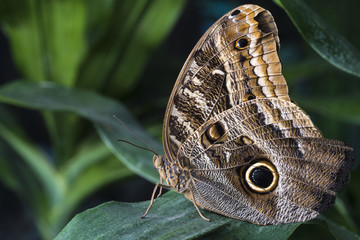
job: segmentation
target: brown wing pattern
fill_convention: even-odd
[[[349,171],[353,161],[353,150],[340,141],[324,139],[308,117],[301,109],[291,102],[279,99],[270,98],[252,100],[243,103],[212,118],[191,135],[179,150],[178,158],[189,163],[191,183],[189,187],[194,194],[195,201],[201,206],[207,209],[227,216],[260,224],[275,224],[304,221],[314,218],[319,212],[323,212],[335,202],[335,193],[343,187],[348,179]],[[249,186],[245,175],[251,165],[264,161],[274,166],[274,188],[264,191]],[[222,133],[214,143],[208,135],[209,131],[215,125],[218,132]]]
[[[207,31],[194,48],[184,66],[176,82],[168,104],[163,127],[163,142],[166,156],[164,160],[155,154],[154,163],[162,179],[176,191],[182,192],[197,205],[226,216],[259,224],[276,224],[305,221],[313,218],[331,206],[335,200],[335,195],[348,181],[349,171],[354,159],[352,148],[339,141],[324,139],[307,114],[290,101],[286,82],[283,76],[278,54],[279,46],[278,32],[273,18],[269,12],[256,5],[243,5],[226,14]]]
[[[164,121],[163,138],[166,156],[170,161],[174,160],[179,147],[191,134],[210,118],[241,103],[245,100],[256,98],[277,97],[285,100],[289,100],[286,82],[281,73],[281,64],[278,56],[279,42],[277,28],[273,18],[267,10],[255,5],[243,5],[226,14],[208,30],[196,45],[185,64],[177,80],[169,101]]]

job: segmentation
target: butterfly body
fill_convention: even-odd
[[[282,74],[282,69],[278,53],[280,44],[276,25],[272,16],[267,10],[255,5],[243,5],[224,15],[207,31],[194,48],[180,73],[170,97],[165,116],[163,130],[164,157],[155,155],[153,159],[154,165],[167,185],[176,191],[182,193],[197,206],[233,218],[263,225],[306,221],[313,218],[331,206],[335,200],[335,194],[346,184],[353,159],[353,149],[340,141],[325,139],[314,125],[307,114],[296,105],[290,101],[287,84]]]
[[[184,169],[173,162],[163,157],[158,155],[154,155],[153,160],[155,168],[157,169],[160,175],[160,179],[163,179],[166,183],[170,187],[177,192],[182,193],[187,190],[187,185],[189,181],[189,171]]]

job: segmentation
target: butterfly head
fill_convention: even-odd
[[[160,155],[156,154],[153,157],[153,164],[155,169],[159,172],[160,176],[162,179],[166,179],[165,166],[164,161],[164,157]]]
[[[153,163],[155,168],[157,169],[162,168],[163,164],[164,166],[163,156],[155,154],[153,157]]]

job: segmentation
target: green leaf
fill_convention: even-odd
[[[322,215],[320,215],[314,220],[308,223],[313,224],[317,224],[326,228],[327,228],[336,239],[353,240],[359,240],[360,238],[360,236],[348,230],[344,227],[336,224]]]
[[[158,173],[153,169],[152,154],[146,151],[137,149],[127,144],[118,142],[118,138],[135,142],[140,140],[134,138],[133,134],[113,117],[114,114],[123,121],[140,138],[154,148],[157,152],[162,153],[162,148],[160,143],[147,134],[122,104],[111,99],[99,95],[90,91],[72,89],[59,86],[53,83],[45,82],[37,84],[24,81],[17,81],[0,88],[0,101],[33,109],[59,111],[68,111],[76,113],[94,122],[103,140],[125,165],[138,174],[149,180],[154,181],[158,180]],[[143,146],[143,143],[138,144]]]
[[[192,203],[183,196],[172,191],[155,200],[153,205],[149,213],[144,219],[139,219],[149,205],[149,201],[136,203],[110,202],[88,210],[74,217],[60,233],[55,239],[59,240],[66,239],[161,239],[264,239],[288,239],[301,223],[286,224],[274,226],[261,226],[228,218],[205,210],[201,210],[204,215],[212,220],[209,222],[203,220],[198,214]],[[359,239],[359,236],[336,224],[325,217],[321,215],[317,218],[305,224],[313,224],[328,228],[336,239]]]
[[[78,78],[78,86],[94,89],[105,89],[107,93],[117,96],[127,92],[134,84],[136,80],[140,75],[153,49],[163,41],[170,31],[178,18],[185,3],[185,0],[175,0],[171,1],[163,0],[140,0],[136,1],[130,0],[125,0],[121,1],[113,1],[112,12],[108,13],[110,16],[108,21],[104,22],[103,28],[107,28],[107,31],[101,36],[95,36],[99,39],[94,44],[82,64]]]
[[[59,215],[63,213],[66,209],[72,211],[82,199],[89,195],[95,190],[113,181],[126,178],[132,175],[134,173],[124,166],[120,165],[113,155],[109,150],[102,142],[93,140],[89,142],[89,140],[78,146],[78,151],[59,172],[60,175],[63,176],[65,182],[70,183],[70,185],[67,189],[65,202],[66,206],[58,207]]]
[[[31,145],[26,145],[23,138],[17,137],[0,123],[1,136],[13,146],[32,167],[26,169],[28,174],[33,175],[31,179],[37,179],[51,191],[58,193],[55,197],[45,197],[36,203],[44,209],[32,208],[36,215],[36,223],[42,235],[46,238],[54,237],[65,224],[79,202],[86,196],[108,183],[120,179],[125,178],[133,174],[121,164],[114,157],[104,145],[97,142],[84,142],[78,145],[78,152],[59,170],[55,169],[48,159],[44,160],[37,153],[37,148]],[[136,168],[139,164],[148,169],[152,170],[152,176],[156,175],[155,171],[152,166],[151,155],[126,144],[117,143],[118,138],[126,138],[131,135],[117,120],[112,117],[113,114],[120,114],[119,117],[129,122],[129,126],[136,129],[137,135],[141,136],[149,143],[159,144],[146,134],[122,105],[110,99],[98,95],[92,92],[66,88],[50,82],[32,83],[28,81],[16,81],[0,88],[0,101],[38,110],[70,112],[75,113],[87,118],[97,124],[98,128],[114,131],[113,138],[107,141],[119,145],[119,151],[124,151],[122,160],[138,172],[142,171],[142,167]],[[35,188],[27,189],[20,189],[22,195],[28,194],[35,198],[40,195],[32,189],[41,189],[35,184]],[[0,164],[0,172],[9,168],[6,164]],[[12,182],[5,176],[8,183],[16,187],[20,185],[16,182]],[[23,175],[25,172],[17,172]],[[30,201],[28,196],[26,201]]]
[[[359,106],[360,98],[357,96],[334,96],[330,97],[325,97],[319,98],[321,97],[315,98],[316,97],[307,98],[293,97],[297,102],[306,109],[323,115],[328,117],[332,117],[336,119],[359,125],[360,123],[360,110]]]
[[[51,226],[53,229],[51,237],[58,233],[69,220],[69,219],[80,202],[96,190],[100,189],[108,184],[117,180],[121,180],[133,175],[133,174],[130,170],[119,163],[114,156],[112,156],[106,159],[103,158],[99,159],[98,163],[93,163],[76,176],[76,178],[67,182],[67,190],[63,201],[53,208],[51,212],[48,214],[51,218],[52,222]]]
[[[303,37],[316,52],[327,61],[336,67],[346,72],[354,75],[360,78],[360,54],[349,42],[333,29],[329,26],[309,7],[301,0],[274,0],[277,4],[283,8],[289,16]]]
[[[63,200],[64,188],[63,182],[61,177],[56,171],[49,158],[40,147],[36,145],[24,135],[19,126],[12,116],[10,111],[7,111],[1,104],[0,111],[0,178],[6,186],[13,190],[23,202],[26,207],[31,209],[32,215],[41,233],[51,230],[47,222],[49,214],[49,210]],[[64,227],[64,224],[59,227]]]
[[[27,75],[30,80],[35,81],[46,80],[46,74],[43,68],[43,57],[41,39],[38,33],[39,29],[34,1],[26,1],[16,0],[14,1],[3,1],[1,5],[0,17],[3,30],[7,36],[9,38],[12,50],[12,54],[17,66],[22,72],[22,73]]]
[[[142,71],[150,56],[151,51],[159,44],[163,41],[173,27],[181,12],[186,2],[185,0],[174,0],[170,1],[166,0],[154,0],[147,6],[146,11],[141,17],[138,23],[126,45],[121,60],[116,64],[114,72],[107,87],[107,91],[111,94],[117,96],[119,95],[119,89],[123,94],[129,89],[134,86],[135,82],[142,72]]]
[[[73,86],[76,77],[78,66],[84,54],[86,45],[85,38],[86,2],[82,0],[66,1],[59,0],[47,1],[41,1],[31,0],[21,1],[18,0],[14,1],[3,1],[0,13],[0,18],[6,33],[10,41],[13,54],[16,64],[25,76],[32,81],[55,81],[68,86]]]
[[[111,1],[111,8],[107,9],[107,18],[101,18],[101,33],[93,37],[93,33],[89,33],[92,38],[96,38],[90,42],[92,42],[91,48],[80,67],[76,86],[94,89],[101,89],[108,79],[112,72],[118,60],[125,48],[126,43],[136,27],[137,22],[141,18],[141,14],[146,10],[146,4],[149,0],[130,1],[132,0],[126,0],[122,1]],[[92,26],[94,23],[90,22],[90,30],[94,30]]]
[[[6,186],[14,191],[19,194],[23,191],[25,186],[21,181],[21,177],[25,176],[18,176],[18,171],[22,171],[18,169],[13,169],[21,166],[18,166],[24,164],[13,164],[18,163],[19,155],[4,138],[4,136],[0,135],[0,178]],[[16,119],[12,114],[2,103],[0,106],[0,126],[4,126],[16,136],[23,138],[24,134],[19,124]],[[27,179],[26,183],[30,183],[32,179]]]
[[[260,226],[232,219],[213,213],[203,210],[202,211],[205,216],[211,219],[211,222],[207,222],[200,217],[192,203],[183,196],[172,191],[156,199],[149,213],[143,220],[139,218],[145,211],[150,201],[145,202],[133,203],[109,202],[88,210],[74,217],[55,239],[59,240],[64,239],[152,239],[193,239],[197,238],[212,239],[230,238],[237,239],[287,239],[300,224],[298,223],[275,226]]]
[[[96,141],[98,139],[87,139],[77,146],[78,151],[68,160],[67,164],[60,169],[61,173],[67,181],[71,182],[82,172],[90,166],[96,164],[100,162],[105,158],[109,158],[113,155],[108,151],[108,149],[102,142]]]
[[[42,183],[42,187],[44,187],[45,193],[53,206],[55,204],[61,199],[62,192],[63,190],[58,178],[59,177],[47,157],[41,149],[36,146],[29,140],[24,138],[24,136],[19,136],[6,125],[0,121],[0,135],[11,147],[15,151],[23,158],[28,167],[34,173],[38,180]]]

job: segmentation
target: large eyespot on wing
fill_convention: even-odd
[[[188,138],[179,151],[179,158],[187,158],[190,166],[191,183],[188,187],[192,189],[196,203],[209,210],[234,218],[261,224],[276,224],[307,221],[313,218],[333,205],[336,192],[340,191],[348,180],[350,169],[354,159],[352,148],[339,141],[324,139],[306,114],[296,105],[288,101],[275,99],[261,99],[245,102],[210,119]],[[217,137],[222,143],[204,141],[209,131],[216,125],[221,127],[221,137]]]
[[[289,101],[287,84],[281,72],[281,65],[278,54],[279,42],[276,25],[272,16],[268,11],[256,5],[243,5],[231,11],[218,20],[202,37],[191,52],[180,73],[169,100],[164,120],[163,135],[164,148],[168,159],[176,159],[176,155],[180,145],[197,129],[210,118],[245,101],[249,101],[259,98],[277,97]]]

